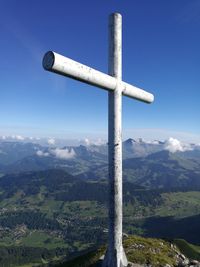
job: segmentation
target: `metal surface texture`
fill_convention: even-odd
[[[107,251],[102,264],[105,267],[126,267],[128,264],[126,256],[123,248],[122,241],[123,234],[122,229],[122,220],[123,216],[122,209],[122,128],[122,121],[121,117],[122,113],[122,95],[123,95],[148,103],[153,102],[154,96],[150,93],[122,81],[122,19],[121,15],[117,13],[110,14],[109,23],[109,61],[108,74],[103,73],[52,51],[47,52],[44,56],[43,61],[43,65],[44,69],[62,75],[99,87],[108,91],[108,109],[109,113],[108,124],[108,137],[109,171],[109,238]]]
[[[43,58],[43,65],[44,69],[65,76],[72,78],[79,81],[85,82],[85,83],[99,87],[109,91],[114,91],[117,86],[118,82],[116,78],[87,66],[77,62],[69,58],[63,56],[57,53],[52,51],[48,51]],[[154,98],[152,94],[145,91],[139,88],[122,81],[121,80],[120,85],[123,95],[132,98],[139,100],[143,102],[149,103],[153,102]]]
[[[109,149],[108,153],[109,157],[109,241],[105,258],[103,263],[103,267],[124,267],[128,264],[122,243],[122,220],[123,216],[122,209],[122,128],[121,118],[122,114],[122,89],[121,85],[122,73],[122,18],[120,14],[116,13],[110,15],[109,24],[109,64],[108,71],[110,75],[116,78],[117,85],[114,91],[110,91],[108,94],[109,101],[108,102],[109,117],[108,122],[108,141]]]

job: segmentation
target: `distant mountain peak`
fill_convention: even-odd
[[[164,142],[156,139],[152,141],[151,144],[160,145],[164,145],[165,142]]]
[[[141,138],[134,139],[130,138],[126,140],[122,143],[129,145],[138,144],[143,144],[146,142]]]
[[[126,140],[122,143],[129,145],[133,145],[131,144],[137,143],[136,140],[135,140],[131,138],[130,138]]]

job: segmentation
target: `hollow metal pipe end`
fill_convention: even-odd
[[[55,56],[53,51],[50,51],[46,52],[43,58],[42,63],[44,69],[47,70],[52,70],[52,68],[54,64],[55,60]]]

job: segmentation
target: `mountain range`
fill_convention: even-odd
[[[142,140],[127,139],[123,144],[123,179],[132,183],[150,188],[163,188],[200,186],[200,146],[193,144],[185,146],[178,143],[176,139],[172,139],[170,144],[169,140],[165,142],[157,141],[147,143]],[[93,180],[108,180],[107,145],[97,145],[66,147],[49,147],[33,143],[13,142],[0,142],[0,171],[1,175],[15,173],[46,170],[51,169],[62,169],[75,176],[82,179]]]

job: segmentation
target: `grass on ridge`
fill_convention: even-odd
[[[182,239],[174,239],[173,242],[174,243],[178,246],[181,252],[186,256],[191,259],[200,260],[200,246],[198,246],[188,243],[186,240]]]

